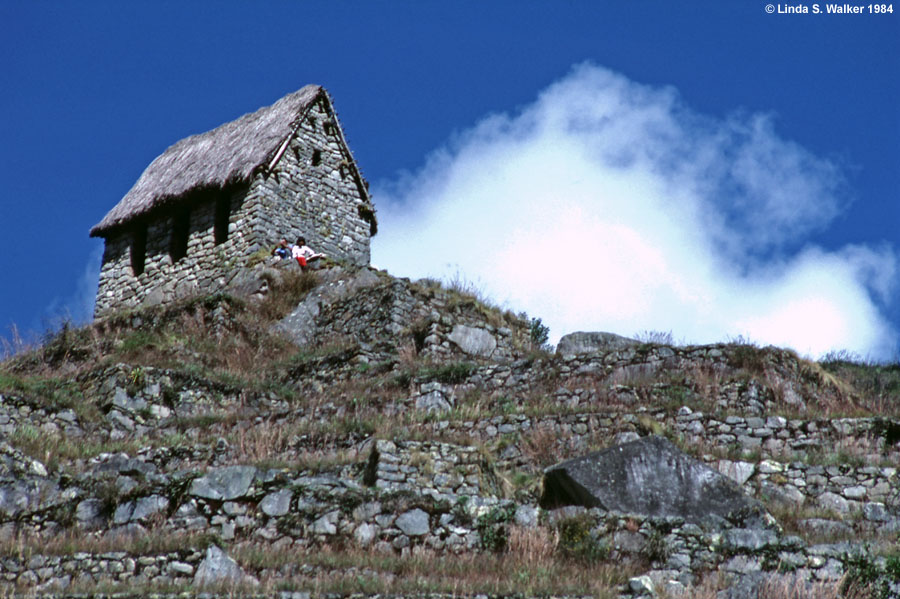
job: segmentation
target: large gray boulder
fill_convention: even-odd
[[[396,526],[405,534],[409,536],[421,536],[427,534],[430,530],[428,514],[419,508],[417,508],[400,515],[395,522]]]
[[[270,266],[262,266],[255,268],[244,268],[237,270],[225,286],[225,292],[242,297],[262,296],[269,292],[269,281],[275,282],[279,282],[284,276],[285,271],[281,268]]]
[[[743,493],[732,480],[684,453],[663,437],[651,436],[566,461],[545,470],[544,488],[540,503],[542,508],[551,509],[568,505],[578,505],[654,517],[679,517],[688,522],[716,528],[726,525],[751,528],[765,527],[770,520],[761,504]]]
[[[28,513],[41,511],[66,501],[62,496],[60,488],[48,475],[46,467],[40,462],[26,456],[5,442],[0,440],[0,521],[17,519]]]
[[[363,268],[350,276],[332,280],[325,280],[308,294],[289,315],[279,322],[272,326],[272,330],[283,335],[298,346],[305,346],[314,342],[317,334],[317,319],[322,307],[347,297],[361,289],[373,286],[381,282],[381,278],[372,270]]]
[[[464,353],[475,356],[482,357],[490,357],[497,346],[497,342],[493,335],[484,329],[457,324],[454,327],[448,339],[458,346]]]
[[[572,355],[624,349],[641,344],[638,340],[627,338],[610,332],[575,332],[563,336],[558,343],[556,351],[558,355]]]

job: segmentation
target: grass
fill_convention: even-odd
[[[848,352],[832,352],[821,359],[818,364],[825,372],[848,385],[863,398],[868,408],[876,414],[897,416],[900,411],[900,362],[880,363],[864,360]]]
[[[271,334],[268,329],[271,323],[287,314],[317,283],[316,273],[289,272],[270,283],[270,291],[262,302],[246,303],[226,295],[213,295],[145,309],[120,312],[105,320],[77,329],[65,326],[42,346],[16,355],[0,365],[0,389],[9,388],[9,376],[28,375],[49,381],[63,377],[70,382],[80,374],[119,362],[194,372],[210,378],[244,382],[251,381],[263,386],[271,377],[260,369],[260,364],[281,364],[284,354],[296,351],[289,342]]]
[[[541,343],[531,337],[531,323],[525,315],[518,315],[509,310],[505,310],[499,306],[488,296],[480,285],[467,279],[458,271],[443,281],[432,279],[422,279],[416,282],[416,288],[420,293],[430,297],[440,296],[450,312],[463,313],[468,312],[473,313],[494,327],[507,327],[520,334],[520,349],[540,349]]]
[[[569,560],[558,548],[555,532],[545,529],[523,529],[513,526],[507,530],[504,551],[495,554],[481,553],[456,556],[420,548],[406,555],[337,546],[284,549],[266,544],[246,543],[230,547],[228,551],[247,571],[259,577],[263,584],[262,589],[297,589],[340,593],[353,592],[393,594],[415,592],[513,594],[590,594],[601,597],[615,597],[615,590],[632,572],[627,565]],[[174,534],[161,529],[152,529],[146,534],[133,537],[97,537],[81,534],[58,535],[50,539],[22,536],[0,542],[0,556],[26,561],[35,555],[68,556],[82,552],[97,555],[114,551],[121,551],[133,555],[161,555],[200,551],[216,540],[214,536]],[[88,585],[85,590],[100,588]],[[112,584],[110,590],[122,588]]]
[[[258,306],[258,314],[267,321],[276,321],[288,315],[319,282],[318,276],[314,271],[298,272],[293,269],[281,269],[281,280],[269,279],[270,288],[264,299]]]
[[[403,556],[370,550],[335,547],[318,547],[284,552],[257,545],[247,545],[236,549],[234,556],[244,567],[259,572],[263,585],[276,585],[280,589],[308,590],[317,593],[349,593],[382,594],[426,593],[509,595],[591,595],[597,597],[616,597],[616,586],[624,583],[632,572],[626,564],[580,563],[561,557],[555,549],[555,539],[545,530],[525,531],[513,527],[509,535],[507,551],[499,554],[483,553],[455,555],[419,549]],[[276,572],[289,574],[274,576]]]
[[[30,424],[19,424],[8,439],[11,444],[28,456],[43,462],[50,472],[69,469],[76,460],[88,460],[101,454],[122,452],[133,454],[147,443],[136,439],[131,439],[116,441],[94,439],[90,437],[73,437],[42,431]]]
[[[21,560],[27,560],[35,555],[56,556],[71,556],[78,553],[101,554],[111,552],[124,552],[134,555],[159,555],[194,550],[203,550],[212,543],[218,542],[217,537],[211,534],[195,534],[175,533],[159,529],[152,529],[147,534],[135,535],[110,535],[98,536],[85,534],[81,531],[73,531],[48,537],[21,535],[0,540],[0,556],[7,558],[17,558]]]
[[[684,345],[675,342],[672,331],[643,330],[633,335],[634,339],[646,344],[660,345],[667,346]]]
[[[464,361],[445,364],[422,366],[416,373],[416,378],[426,381],[437,381],[446,384],[459,384],[464,382],[477,370],[477,366],[471,362]]]
[[[80,389],[73,381],[55,377],[25,376],[9,373],[0,372],[0,393],[5,393],[13,395],[21,395],[33,400],[38,401],[52,411],[75,408],[83,400]]]

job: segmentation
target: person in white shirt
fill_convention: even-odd
[[[325,254],[314,252],[310,247],[306,245],[306,239],[302,236],[297,239],[296,243],[292,248],[292,257],[295,258],[303,271],[308,270],[308,261],[319,259],[325,256]]]

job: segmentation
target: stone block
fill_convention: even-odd
[[[430,530],[429,515],[421,509],[417,508],[404,513],[397,517],[395,524],[405,535],[412,536],[421,536],[427,534]]]
[[[198,497],[215,500],[229,500],[243,497],[249,490],[257,470],[251,466],[230,466],[211,470],[205,475],[192,481],[189,494]]]
[[[266,495],[261,501],[259,506],[262,512],[268,516],[273,517],[283,516],[289,512],[292,495],[290,489],[283,489]]]

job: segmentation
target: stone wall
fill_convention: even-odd
[[[94,316],[98,317],[116,309],[157,304],[218,289],[226,284],[226,278],[245,256],[250,245],[247,216],[247,207],[244,201],[245,189],[231,191],[228,230],[228,238],[222,243],[216,244],[214,228],[215,214],[215,200],[201,202],[190,210],[187,254],[174,262],[170,253],[176,216],[172,214],[163,215],[146,224],[138,223],[133,228],[114,232],[106,240]],[[132,262],[133,240],[138,227],[146,226],[144,271],[136,276]]]
[[[222,289],[239,270],[245,267],[249,256],[255,252],[272,248],[283,235],[293,244],[302,234],[313,249],[335,259],[357,265],[368,265],[370,257],[369,241],[375,230],[375,216],[366,189],[327,100],[320,98],[311,108],[289,145],[272,172],[259,171],[248,185],[224,191],[230,202],[227,240],[216,245],[214,225],[217,199],[214,193],[186,196],[177,209],[189,208],[189,235],[186,255],[173,261],[170,250],[178,216],[175,212],[158,211],[128,228],[112,232],[106,242],[94,316],[100,317],[116,309],[158,304]],[[146,227],[144,271],[136,275],[132,260],[133,242],[141,227]]]
[[[314,250],[355,265],[368,265],[370,258],[369,238],[374,234],[374,210],[369,200],[364,181],[359,176],[351,155],[343,141],[336,119],[325,100],[320,99],[310,109],[271,176],[258,178],[248,196],[249,212],[255,245],[249,251],[254,251],[259,247],[268,247],[285,235],[291,244],[302,234]]]
[[[852,548],[845,544],[808,545],[799,538],[783,534],[774,522],[767,528],[742,528],[739,522],[718,530],[707,530],[674,517],[657,518],[572,507],[545,512],[534,506],[501,500],[492,494],[461,495],[439,493],[434,480],[443,475],[454,476],[459,466],[447,457],[466,453],[445,444],[378,442],[379,459],[398,468],[377,468],[382,475],[407,469],[405,480],[415,482],[409,489],[393,487],[399,481],[380,478],[372,488],[360,485],[352,467],[320,472],[268,470],[245,465],[214,467],[171,484],[179,475],[162,476],[149,461],[108,454],[93,461],[98,474],[140,479],[141,493],[134,492],[116,505],[111,515],[105,512],[101,499],[73,497],[76,526],[85,531],[108,529],[107,538],[127,539],[146,534],[149,529],[180,534],[214,533],[223,543],[256,542],[297,549],[344,542],[379,552],[407,554],[418,549],[455,553],[483,550],[487,538],[497,539],[509,525],[556,529],[563,549],[591,559],[643,560],[653,567],[643,584],[676,591],[696,581],[696,573],[711,570],[738,577],[754,572],[789,572],[799,580],[839,580]],[[95,554],[7,556],[0,560],[0,577],[7,584],[25,588],[62,589],[79,582],[117,582],[131,584],[164,584],[191,580],[199,568],[202,552],[194,548],[157,555],[132,555],[122,550]],[[458,490],[480,490],[473,479],[472,485]],[[52,510],[43,510],[41,516],[50,517]],[[265,571],[251,574],[265,579]]]
[[[457,359],[463,360],[509,362],[532,347],[527,322],[514,314],[483,306],[470,297],[435,285],[395,278],[369,269],[362,269],[356,272],[329,279],[323,274],[323,282],[274,328],[299,346],[311,348],[344,342],[356,344],[367,354],[366,361],[395,360],[400,349],[421,357],[441,363]],[[340,372],[333,368],[300,368],[296,374],[296,384],[304,388],[316,388],[338,376],[354,376],[353,365],[345,363],[351,369]]]

